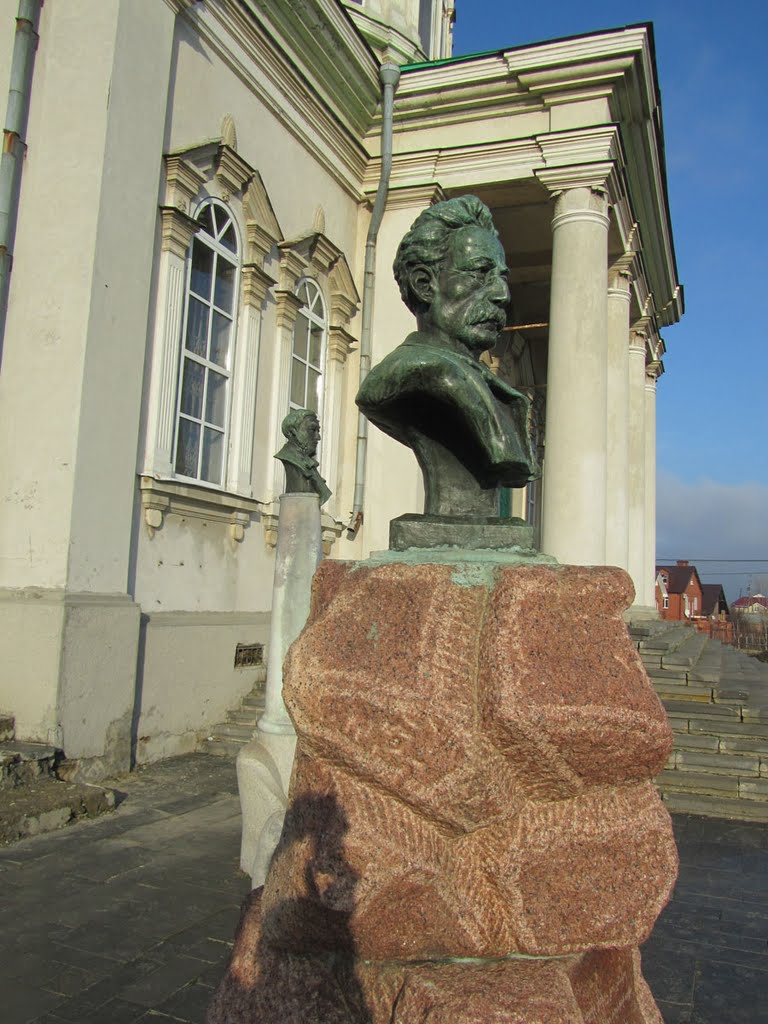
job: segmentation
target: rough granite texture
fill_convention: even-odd
[[[661,1020],[640,974],[636,946],[646,938],[671,891],[678,867],[670,820],[651,783],[671,750],[672,734],[621,618],[633,595],[629,577],[618,569],[549,566],[417,565],[325,562],[316,575],[310,621],[288,656],[284,696],[299,736],[289,809],[263,894],[246,907],[231,966],[209,1016],[211,1024],[316,1020],[306,1003],[309,990],[320,1021],[421,1022],[542,1021],[647,1024]],[[445,962],[464,958],[484,960],[483,964]]]

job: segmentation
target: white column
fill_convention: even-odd
[[[606,506],[606,564],[628,568],[629,494],[629,352],[628,347],[630,295],[630,277],[626,271],[612,271],[609,277],[607,320],[608,324],[607,361],[607,483]]]
[[[650,364],[647,369],[644,388],[645,396],[645,541],[644,574],[643,578],[644,592],[643,604],[649,608],[655,607],[656,518],[656,384],[658,373],[657,364]]]
[[[289,647],[298,636],[306,623],[310,609],[312,579],[322,556],[319,498],[315,493],[287,493],[280,496],[280,512],[273,589],[265,707],[265,712],[258,722],[260,732],[276,734],[294,734],[294,729],[283,700],[283,664]]]
[[[634,330],[630,333],[629,348],[629,500],[628,569],[635,587],[635,599],[633,607],[641,607],[645,604],[646,588],[644,583],[645,575],[645,526],[646,510],[645,487],[646,468],[645,457],[645,388],[646,336],[643,330]]]
[[[607,334],[607,234],[609,219],[605,193],[590,187],[573,187],[558,193],[553,220],[553,242],[547,394],[547,411],[544,480],[542,549],[562,562],[578,564],[604,564],[606,528]]]

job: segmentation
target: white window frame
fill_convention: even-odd
[[[308,301],[304,302],[298,311],[291,335],[291,346],[288,387],[288,407],[283,414],[294,409],[311,408],[307,403],[307,386],[309,378],[309,370],[316,372],[319,378],[319,392],[317,396],[317,407],[315,411],[321,426],[321,432],[324,427],[324,406],[326,378],[326,364],[328,341],[328,323],[327,306],[323,292],[316,280],[310,277],[304,277],[297,282],[296,297],[303,298],[302,291],[306,290]],[[304,401],[300,404],[292,400],[294,362],[303,364],[305,372]],[[309,325],[307,335],[307,353],[306,358],[296,354],[296,331],[300,316],[305,317]],[[315,364],[310,361],[310,341],[313,324],[322,331],[319,361]],[[321,315],[316,312],[318,302],[321,310]]]
[[[144,448],[139,471],[144,520],[151,537],[161,527],[168,512],[228,522],[234,540],[243,540],[244,528],[263,503],[254,496],[253,472],[259,357],[265,301],[276,282],[269,273],[272,252],[282,235],[261,177],[236,151],[236,137],[231,125],[227,137],[164,155],[165,189],[159,210],[160,250],[157,257],[156,302],[153,324]],[[222,460],[224,471],[220,485],[175,473],[180,395],[179,384],[183,355],[191,243],[200,226],[194,218],[208,199],[223,205],[232,220],[238,243],[239,267],[234,289],[232,345],[229,366],[230,378],[224,422],[229,431]]]
[[[198,204],[194,218],[198,223],[207,208],[215,208],[226,218],[226,224],[218,233],[220,239],[232,226],[236,241],[235,254],[201,226],[192,238],[187,255],[182,328],[176,391],[176,408],[172,465],[174,478],[219,490],[225,490],[229,479],[228,460],[230,445],[230,424],[240,305],[240,283],[242,260],[242,243],[239,226],[231,210],[219,200],[209,197]],[[215,268],[212,274],[211,293],[209,300],[192,292],[192,259],[194,247],[200,242],[214,253],[214,265],[216,269],[220,258],[235,268],[232,290],[232,306],[231,315],[215,304]],[[182,420],[200,424],[196,475],[185,475],[176,469]],[[182,411],[182,394],[186,359],[204,367],[203,388],[199,418]],[[188,349],[186,343],[190,307],[193,299],[207,306],[210,311],[206,335],[206,357],[201,356]],[[206,428],[222,435],[222,456],[218,482],[206,479],[202,474],[204,439]],[[208,388],[211,372],[226,378],[223,426],[209,422],[205,419]],[[227,349],[226,366],[214,362],[209,358],[214,312],[230,318],[229,339]]]

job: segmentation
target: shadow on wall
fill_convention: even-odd
[[[287,857],[299,876],[303,872],[303,885],[298,876],[290,887],[307,895],[287,898],[262,910],[263,888],[252,891],[243,903],[232,956],[208,1012],[206,1024],[312,1024],[374,1024],[355,973],[356,949],[349,925],[358,876],[344,858],[343,838],[348,830],[347,818],[334,797],[314,794],[299,796],[290,806],[272,863]]]

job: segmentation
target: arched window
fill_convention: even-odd
[[[232,216],[223,204],[209,199],[201,208],[196,218],[200,228],[193,238],[189,253],[179,381],[174,466],[176,475],[222,486],[224,481],[231,396],[231,378],[233,365],[239,262],[239,244]]]
[[[289,400],[289,408],[308,408],[322,417],[323,373],[327,324],[324,301],[319,288],[313,280],[306,279],[298,284],[297,295],[303,303],[295,322],[292,341]]]

